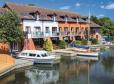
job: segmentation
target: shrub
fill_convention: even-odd
[[[81,43],[83,45],[87,45],[87,42],[89,42],[85,39],[83,39]]]
[[[64,40],[62,40],[59,42],[59,46],[61,49],[65,49],[65,48],[67,44]]]
[[[94,38],[91,38],[90,40],[92,44],[98,44],[98,40]]]
[[[81,45],[83,43],[79,40],[77,40],[75,41],[76,45]]]
[[[52,51],[53,49],[53,45],[51,40],[50,39],[46,39],[48,40],[44,41],[43,48],[48,51]]]

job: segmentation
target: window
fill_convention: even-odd
[[[30,26],[26,26],[25,30],[29,35],[31,32],[31,27]]]
[[[44,28],[47,30],[45,30],[47,34],[48,32],[49,34],[49,27]]]
[[[66,32],[68,32],[68,27],[65,27],[64,30]]]
[[[79,18],[76,18],[76,22],[79,22]]]
[[[40,55],[43,57],[45,57],[49,56],[45,53]]]
[[[40,57],[40,55],[37,55],[37,57]]]
[[[73,32],[73,27],[71,27],[71,32]]]
[[[76,28],[75,32],[78,33],[79,31],[79,27],[76,27]]]
[[[59,32],[63,31],[62,30],[61,26],[60,28],[59,26]]]
[[[37,55],[35,54],[29,53],[29,56],[34,57]]]
[[[40,18],[39,14],[36,14],[36,20],[39,20]]]
[[[68,17],[66,15],[65,17],[65,22],[69,21],[68,20]]]
[[[84,27],[82,27],[81,30],[81,34],[84,34]]]
[[[86,27],[85,30],[85,34],[88,34],[88,27]]]
[[[12,50],[14,51],[18,51],[18,43],[17,42],[13,42]]]
[[[52,33],[58,32],[57,31],[57,27],[52,27]]]
[[[41,27],[35,26],[37,27],[34,27],[36,32],[41,32]]]
[[[22,56],[27,56],[27,53],[21,53]]]
[[[56,20],[56,16],[54,14],[53,19],[54,23]]]

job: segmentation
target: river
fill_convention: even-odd
[[[62,60],[60,64],[58,65],[50,66],[52,65],[37,65],[24,68],[19,69],[12,72],[7,76],[1,79],[0,80],[0,84],[114,84],[114,49],[110,49],[102,51],[101,51],[102,53],[99,60],[97,61],[89,61],[85,60],[81,61],[77,60]]]

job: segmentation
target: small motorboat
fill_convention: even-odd
[[[97,60],[98,60],[99,57],[99,53],[97,52],[77,52],[77,58],[84,59]]]
[[[30,60],[34,62],[34,63],[45,64],[55,64],[60,62],[60,58],[58,57],[56,57],[56,55],[47,54],[49,53],[46,51],[40,50],[42,51],[36,50],[24,50],[20,53],[19,53],[18,57],[25,60]]]

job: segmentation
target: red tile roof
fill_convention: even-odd
[[[78,21],[83,23],[87,23],[87,21],[83,19],[88,17],[84,16],[80,16],[80,14],[74,12],[61,10],[53,10],[45,8],[38,7],[34,6],[25,5],[10,3],[6,3],[3,7],[5,8],[0,8],[0,14],[4,13],[6,10],[7,7],[8,9],[16,11],[19,16],[23,19],[35,19],[35,18],[32,14],[37,12],[38,13],[40,14],[40,20],[52,20],[52,15],[56,15],[56,21],[64,21],[66,20],[63,18],[61,18],[67,16],[68,18],[68,22],[76,22],[77,20],[76,19],[78,16],[79,20]],[[93,27],[100,27],[100,26],[92,21],[91,22],[90,26]]]
[[[90,27],[99,27],[101,26],[95,23],[96,22],[91,21],[90,23]]]
[[[26,19],[33,19],[35,18],[31,15],[30,14],[30,13],[34,13],[38,11],[40,13],[41,17],[41,20],[45,19],[43,20],[47,19],[45,20],[53,20],[49,18],[52,18],[47,15],[51,15],[55,14],[58,16],[56,16],[58,20],[59,22],[59,20],[63,21],[61,17],[60,19],[60,16],[68,16],[70,18],[75,17],[79,17],[81,16],[77,13],[68,11],[58,10],[52,10],[45,8],[37,7],[35,6],[23,5],[11,3],[7,3],[3,6],[9,8],[10,10],[14,10],[19,14],[21,18]],[[43,18],[42,16],[43,14],[44,16]]]

